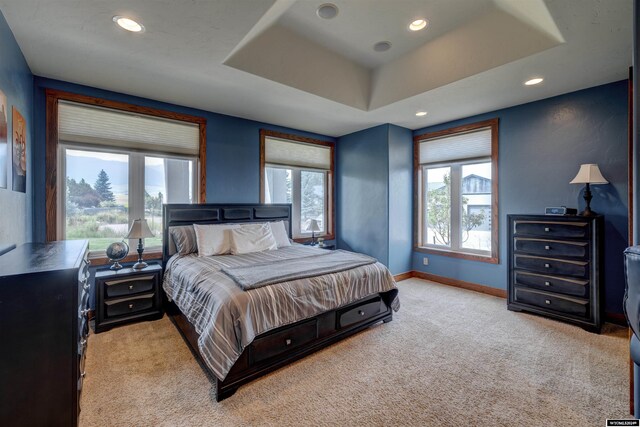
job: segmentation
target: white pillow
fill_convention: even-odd
[[[231,237],[231,254],[242,254],[277,249],[277,244],[273,234],[269,223],[262,223],[260,224],[248,224],[229,230]]]
[[[283,221],[278,221],[276,222],[271,222],[269,223],[278,248],[284,247],[291,246],[291,242],[290,241]]]
[[[237,224],[209,224],[205,225],[197,224],[193,224],[194,228],[199,256],[221,255],[230,253],[231,247],[231,241],[230,230],[241,226]]]

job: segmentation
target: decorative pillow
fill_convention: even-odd
[[[284,247],[291,246],[291,243],[288,236],[285,225],[283,221],[278,221],[276,222],[270,222],[271,230],[275,239],[278,248]]]
[[[199,256],[221,255],[230,253],[231,245],[230,230],[241,227],[237,224],[207,224],[207,225],[193,224],[194,228]]]
[[[186,226],[178,226],[170,227],[170,234],[176,247],[176,252],[182,255],[198,252],[196,236],[193,225],[188,225]]]
[[[259,224],[247,224],[237,228],[230,229],[231,239],[231,254],[242,254],[277,249],[277,244],[273,234],[269,223],[263,223]]]

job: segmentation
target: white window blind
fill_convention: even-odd
[[[126,148],[130,150],[135,150],[154,153],[167,153],[194,156],[199,155],[199,128],[198,124],[161,118],[142,114],[138,114],[89,105],[64,101],[60,101],[58,108],[59,140],[63,142],[80,143],[84,144]]]
[[[331,164],[331,152],[330,147],[316,144],[309,144],[266,137],[265,140],[265,164],[326,170],[330,170]]]
[[[439,163],[444,162],[486,157],[491,156],[491,128],[486,128],[476,131],[426,140],[420,142],[420,152],[419,159],[421,164]]]

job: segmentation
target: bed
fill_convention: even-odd
[[[328,273],[294,278],[244,291],[236,282],[235,272],[268,266],[271,270],[286,270],[286,266],[350,255],[298,245],[252,254],[201,257],[193,253],[176,254],[176,244],[171,236],[177,230],[194,224],[257,223],[284,221],[287,233],[291,236],[291,204],[166,204],[163,210],[163,253],[165,305],[167,314],[181,333],[194,355],[215,385],[217,402],[229,397],[242,385],[375,324],[392,321],[392,312],[400,307],[393,276],[384,266],[374,260],[369,263]]]

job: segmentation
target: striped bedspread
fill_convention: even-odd
[[[299,245],[276,250],[249,254],[200,257],[195,254],[173,256],[167,264],[164,276],[163,286],[169,298],[174,301],[199,334],[198,344],[200,352],[208,366],[219,379],[223,380],[246,346],[250,344],[256,336],[273,329],[302,320],[339,307],[373,294],[397,289],[392,276],[386,267],[378,262],[339,272],[309,278],[287,281],[246,291],[242,290],[222,269],[311,256],[325,250]],[[392,308],[397,311],[400,305],[397,295],[392,302]]]

